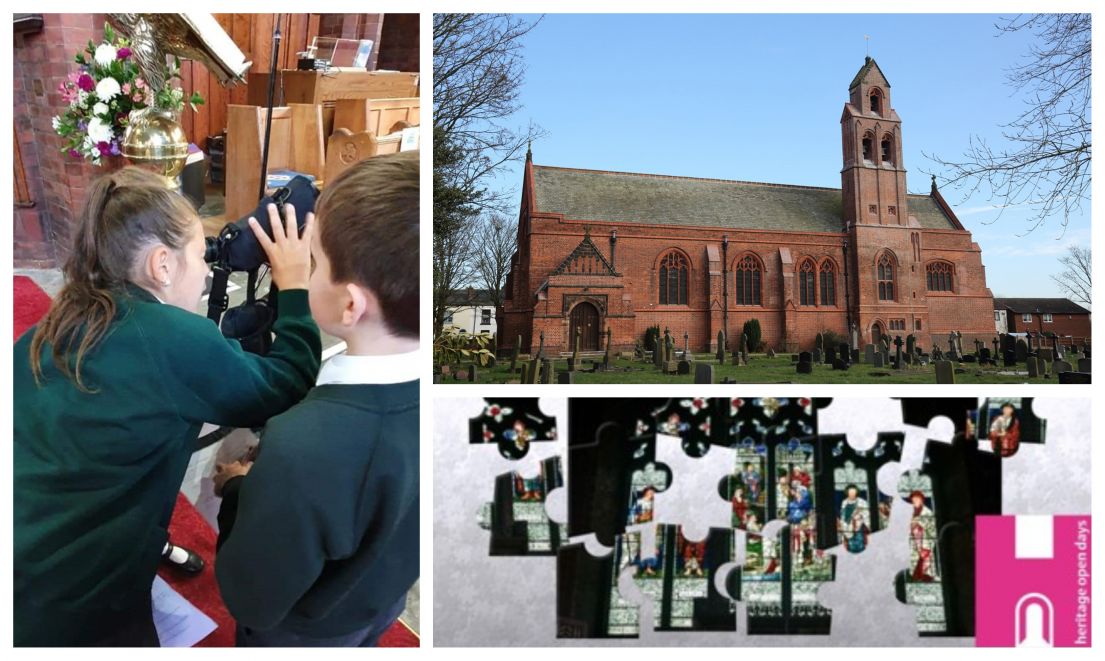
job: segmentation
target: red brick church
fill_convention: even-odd
[[[915,335],[926,352],[936,339],[946,350],[948,331],[961,331],[965,347],[977,336],[988,341],[995,336],[992,292],[987,288],[981,250],[934,185],[928,195],[907,194],[901,121],[891,103],[890,86],[876,62],[869,57],[851,82],[841,118],[843,155],[841,189],[537,166],[529,153],[525,164],[517,248],[505,286],[505,301],[498,315],[500,348],[511,348],[520,334],[524,349],[536,350],[541,331],[548,351],[567,351],[578,326],[583,350],[602,349],[602,335],[609,326],[615,350],[631,349],[653,324],[670,330],[679,349],[687,332],[692,351],[716,351],[718,330],[725,329],[732,350],[746,320],[759,319],[765,346],[787,351],[810,349],[820,330],[847,336],[854,325],[861,346],[884,335]]]

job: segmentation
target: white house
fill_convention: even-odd
[[[488,290],[469,288],[462,290],[454,291],[446,300],[447,306],[444,321],[444,329],[452,328],[461,333],[482,334],[492,335],[496,333],[495,308],[491,300]]]

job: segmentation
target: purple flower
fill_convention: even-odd
[[[121,154],[118,141],[112,141],[110,148],[110,155],[117,156]]]
[[[81,154],[76,149],[72,148],[68,152],[71,157],[76,158],[81,158]]]
[[[87,129],[87,121],[83,120],[79,120],[77,126],[79,130],[83,131]]]
[[[131,56],[131,50],[126,47],[122,47],[117,50],[117,60],[125,60]]]
[[[106,141],[102,141],[97,144],[97,148],[101,155],[105,156],[111,154],[111,147]]]
[[[95,82],[89,74],[82,74],[78,80],[78,85],[80,89],[86,92],[91,92],[95,90],[96,86]]]

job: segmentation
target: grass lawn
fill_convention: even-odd
[[[858,364],[845,371],[837,371],[826,365],[814,365],[813,374],[798,374],[789,354],[781,354],[769,359],[765,354],[751,354],[749,366],[718,365],[713,355],[702,354],[697,357],[698,361],[713,364],[715,383],[720,383],[725,377],[739,383],[903,383],[936,384],[935,370],[932,365],[909,367],[899,370],[883,368],[877,369],[870,365]],[[613,370],[605,372],[577,372],[574,383],[694,383],[694,374],[684,375],[663,375],[649,363],[625,359],[617,359]],[[966,373],[955,374],[956,384],[991,383],[1030,383],[1027,372],[1022,371],[1018,374],[1001,374],[1013,371],[1004,368],[980,367],[976,364],[963,363],[959,366]],[[509,373],[509,359],[500,360],[495,368],[477,368],[477,383],[503,383],[518,377]],[[559,372],[567,369],[567,360],[557,360],[554,367]],[[1038,383],[1059,383],[1054,376],[1050,378],[1032,380]],[[460,383],[450,379],[443,379],[441,383]]]

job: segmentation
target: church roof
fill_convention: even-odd
[[[574,169],[533,165],[536,211],[561,214],[569,219],[601,222],[693,226],[809,232],[841,232],[843,226],[841,189],[830,188]],[[922,227],[930,229],[957,229],[934,199],[927,195],[908,195],[909,214],[916,217]]]
[[[1089,314],[1090,311],[1066,298],[994,298],[994,306],[995,310],[1005,309],[1018,314],[1023,313],[1080,314]]]
[[[848,88],[850,90],[860,84],[869,71],[873,68],[877,68],[882,75],[881,69],[878,66],[874,59],[869,56],[865,58],[865,63],[859,70],[853,79]],[[882,79],[886,80],[886,86],[890,87],[889,81],[885,79],[885,74]]]

